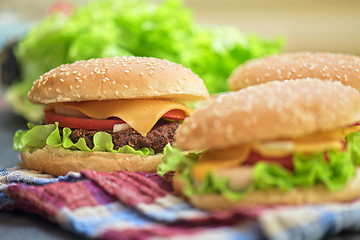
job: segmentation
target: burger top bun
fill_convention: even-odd
[[[215,148],[225,148],[255,141],[282,139],[292,139],[319,131],[331,130],[353,124],[360,120],[360,93],[351,87],[343,85],[339,82],[324,81],[316,79],[300,79],[298,80],[275,81],[251,87],[227,94],[221,95],[203,108],[197,111],[184,120],[183,124],[178,128],[175,137],[175,145],[184,150]]]
[[[59,102],[82,101],[124,99],[155,98],[164,99],[184,99],[188,100],[205,99],[208,97],[208,92],[202,80],[194,73],[189,69],[167,60],[162,60],[154,58],[142,57],[115,57],[111,58],[92,59],[74,62],[76,63],[62,65],[46,73],[36,81],[28,95],[30,102],[46,104]]]
[[[240,66],[235,70],[228,80],[229,88],[234,91],[239,89],[258,84],[276,80],[283,80],[307,78],[317,78],[322,80],[339,81],[346,85],[350,85],[360,91],[360,57],[351,55],[316,52],[301,52],[299,53],[291,53],[275,55],[259,59],[251,60]]]

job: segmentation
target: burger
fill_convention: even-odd
[[[300,79],[298,80],[276,81],[221,95],[187,118],[176,131],[174,147],[168,148],[164,155],[163,161],[158,168],[160,175],[170,171],[176,171],[173,182],[176,193],[186,196],[194,206],[204,209],[224,209],[250,205],[292,205],[309,203],[314,204],[326,202],[345,202],[360,197],[360,135],[359,131],[360,109],[360,93],[351,87],[343,85],[339,82],[324,81],[317,79]],[[196,153],[185,155],[182,151],[200,150]]]
[[[345,85],[349,85],[357,89],[360,89],[360,56],[320,52],[300,52],[298,53],[289,53],[274,55],[263,58],[256,59],[248,61],[244,64],[239,66],[232,74],[228,80],[229,88],[233,91],[241,89],[250,86],[276,80],[285,80],[307,78],[315,78],[323,80],[338,81],[342,82]]]
[[[208,92],[202,80],[189,69],[170,61],[144,57],[115,57],[80,61],[70,64],[62,65],[46,73],[35,81],[28,97],[31,102],[45,105],[44,110],[44,124],[40,125],[29,124],[29,130],[21,130],[16,133],[14,139],[14,150],[20,150],[22,160],[21,167],[55,175],[63,175],[70,171],[79,171],[85,169],[91,169],[108,172],[119,170],[154,172],[161,160],[164,147],[174,141],[174,133],[178,126],[192,111],[186,104],[190,101],[200,100],[208,98]]]

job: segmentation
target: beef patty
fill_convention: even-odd
[[[110,130],[102,130],[108,133],[112,136],[112,141],[114,145],[114,149],[116,150],[125,145],[128,145],[132,147],[136,150],[138,150],[145,147],[153,149],[156,154],[162,152],[165,145],[169,143],[171,144],[174,140],[175,131],[180,124],[176,122],[169,122],[164,120],[160,120],[150,131],[144,138],[140,133],[131,128],[117,132],[113,132]],[[69,137],[72,142],[75,143],[81,138],[84,138],[88,147],[92,149],[94,145],[93,140],[93,135],[99,131],[94,130],[80,129],[72,129],[72,133]],[[61,135],[63,130],[60,130]]]

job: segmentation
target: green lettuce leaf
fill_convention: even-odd
[[[349,180],[354,177],[356,168],[360,163],[360,133],[356,132],[347,136],[348,143],[345,151],[328,150],[327,155],[327,161],[323,153],[317,153],[308,155],[304,154],[296,153],[293,158],[294,164],[294,171],[292,172],[276,164],[260,162],[254,165],[253,174],[253,182],[248,188],[243,191],[235,191],[228,188],[228,179],[215,176],[214,172],[209,172],[205,177],[200,185],[195,187],[191,173],[192,166],[196,163],[197,159],[184,156],[179,149],[173,148],[169,145],[164,153],[163,161],[159,166],[159,171],[162,175],[168,171],[177,171],[181,172],[181,178],[185,184],[184,193],[189,196],[198,193],[221,193],[230,200],[235,201],[243,197],[249,192],[256,190],[264,190],[274,188],[284,191],[289,191],[295,188],[310,188],[316,184],[323,184],[331,191],[338,191],[344,188]]]
[[[114,145],[112,142],[112,138],[110,134],[103,132],[98,132],[93,136],[94,146],[91,150],[86,144],[85,139],[81,138],[75,143],[72,142],[69,137],[71,133],[71,128],[63,128],[63,137],[61,137],[59,128],[57,122],[56,124],[40,125],[36,126],[29,124],[29,130],[21,130],[17,131],[14,137],[14,141],[13,146],[14,150],[25,151],[35,151],[33,150],[44,148],[46,144],[52,146],[56,148],[64,148],[70,150],[91,152],[94,151],[110,152],[115,153],[126,153],[135,154],[143,156],[151,155],[155,155],[154,150],[149,148],[144,148],[137,150],[127,145],[121,147],[117,150],[114,149]]]

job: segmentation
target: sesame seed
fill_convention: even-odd
[[[160,66],[161,69],[165,69],[165,67],[164,66]]]
[[[142,72],[140,72],[139,75],[142,76],[145,74]]]
[[[78,85],[74,88],[78,89],[80,86]]]
[[[115,85],[116,83],[116,81],[112,81],[112,84]]]
[[[73,89],[72,85],[69,86],[70,90],[74,90]]]
[[[75,94],[76,97],[79,98],[80,98],[80,95],[79,94]]]
[[[125,83],[124,88],[128,88],[128,84],[127,86]]]
[[[58,93],[61,93],[61,90],[57,88],[55,91]]]
[[[77,72],[78,71],[73,71],[73,74],[76,74]]]
[[[119,92],[120,91],[115,91],[115,95],[118,96]]]
[[[151,75],[155,72],[153,70],[150,70],[149,74]]]
[[[64,82],[64,79],[60,78],[60,82]]]
[[[128,70],[123,71],[126,73],[130,73],[130,71]]]

